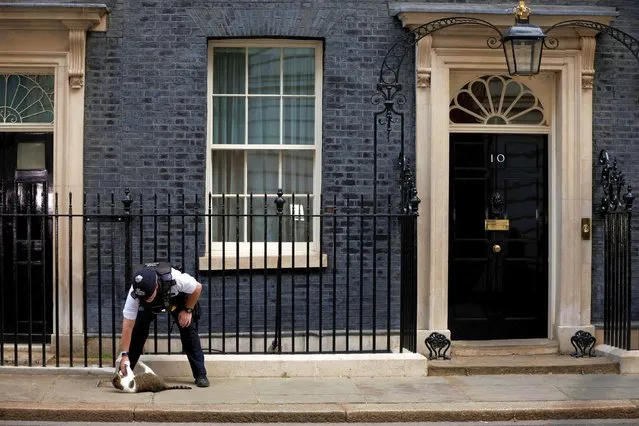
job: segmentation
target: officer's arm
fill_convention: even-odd
[[[128,353],[131,340],[132,332],[135,322],[134,320],[123,318],[121,339],[120,340],[120,352],[121,356],[119,369],[124,375],[126,372],[124,365],[124,361],[128,361]]]
[[[132,331],[136,320],[132,320],[124,318],[122,325],[122,333],[120,341],[120,352],[128,352],[132,334]]]
[[[197,283],[195,289],[192,293],[187,296],[185,303],[185,308],[188,308],[193,309],[199,299],[202,289],[201,283]]]
[[[185,305],[184,310],[181,311],[178,316],[178,322],[179,326],[183,328],[188,327],[192,323],[193,319],[193,310],[200,296],[201,290],[202,292],[202,287],[200,283],[196,283],[195,289],[192,293],[188,295],[185,301]]]

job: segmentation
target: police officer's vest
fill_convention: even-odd
[[[173,304],[171,302],[171,287],[176,284],[175,280],[173,279],[171,271],[172,267],[168,262],[149,262],[141,265],[140,268],[147,268],[155,270],[159,284],[158,293],[151,304],[152,308],[155,312],[164,313],[170,312]]]

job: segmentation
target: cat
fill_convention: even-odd
[[[144,369],[144,372],[136,375],[133,372],[130,366],[128,359],[125,363],[126,374],[123,376],[119,371],[112,380],[112,383],[115,388],[122,391],[130,393],[149,392],[159,392],[164,390],[181,389],[192,389],[191,387],[182,385],[171,386],[167,385],[161,377],[155,374],[153,370],[142,362],[138,360],[138,364]]]

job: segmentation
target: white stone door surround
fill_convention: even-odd
[[[106,31],[108,12],[106,5],[100,4],[43,3],[36,1],[25,2],[0,4],[0,72],[4,74],[49,74],[54,76],[54,124],[0,123],[0,132],[42,132],[53,133],[53,190],[59,194],[60,215],[68,212],[68,194],[72,193],[75,205],[81,204],[84,190],[83,179],[85,72],[86,32],[91,31]],[[58,256],[54,260],[55,276],[60,277],[57,286],[59,303],[59,331],[61,335],[73,333],[81,337],[84,312],[83,308],[82,219],[73,220],[73,241],[68,241],[68,222],[60,221],[58,230]],[[73,330],[70,329],[72,311]],[[74,301],[69,301],[71,293]]]
[[[539,126],[479,125],[451,126],[449,122],[449,104],[452,97],[466,82],[483,75],[508,75],[503,50],[487,48],[487,38],[497,34],[488,28],[471,25],[460,25],[437,31],[420,39],[416,47],[416,185],[421,202],[418,223],[418,352],[428,354],[424,341],[434,330],[449,337],[448,320],[449,132],[458,130],[492,133],[547,133],[549,140],[549,251],[548,338],[558,340],[561,353],[574,351],[570,339],[578,329],[595,334],[591,321],[591,241],[581,239],[580,219],[592,216],[592,84],[594,72],[595,31],[570,28],[553,31],[552,35],[558,39],[560,45],[554,50],[544,49],[540,76],[519,78],[545,103],[544,108],[549,113],[547,129],[540,132]],[[483,5],[434,5],[402,3],[390,8],[408,29],[449,16],[470,16],[488,21],[503,31],[514,23],[514,17],[506,10]],[[584,19],[608,24],[617,13],[612,8],[586,8],[587,16],[567,13],[567,7],[546,7],[541,10],[534,10],[530,21],[544,28],[567,19]],[[581,6],[575,13],[585,13]]]

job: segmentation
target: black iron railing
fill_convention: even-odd
[[[603,195],[600,205],[600,212],[603,217],[604,251],[604,343],[630,351],[631,347],[632,296],[631,249],[632,245],[631,230],[632,209],[634,197],[631,191],[631,187],[626,185],[624,174],[618,167],[616,159],[610,161],[607,151],[601,150],[599,158],[599,162],[602,167],[601,183],[603,191]]]
[[[198,324],[204,350],[208,353],[337,353],[414,350],[416,303],[416,196],[404,208],[390,196],[381,200],[285,194],[210,197],[157,195],[147,198],[126,191],[124,196],[84,196],[81,209],[76,198],[51,195],[47,204],[36,210],[37,198],[21,202],[11,189],[1,191],[0,208],[1,243],[0,292],[2,315],[0,322],[0,365],[111,365],[117,354],[123,307],[133,269],[145,261],[166,260],[192,275],[205,287],[200,299],[201,317]],[[158,315],[146,346],[147,353],[180,353],[179,334],[169,315]]]

